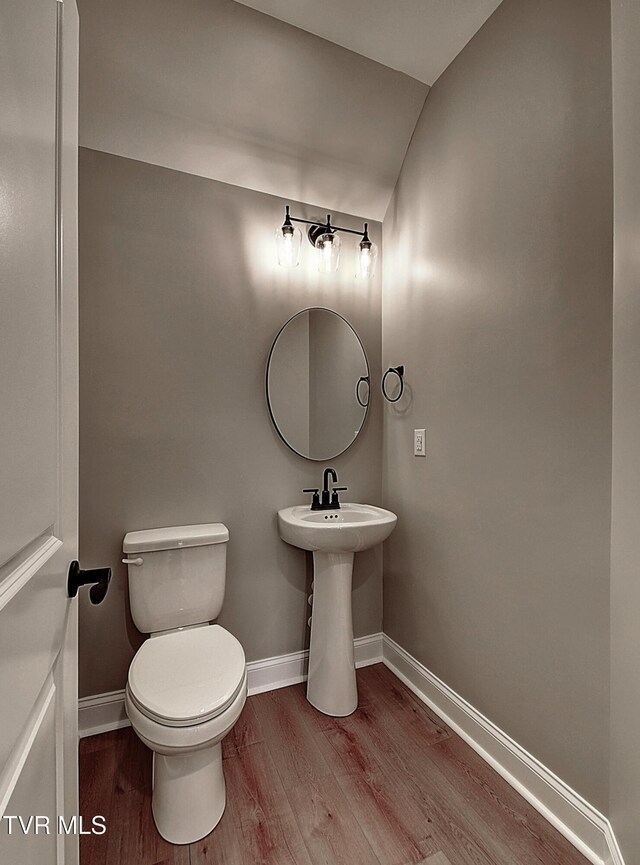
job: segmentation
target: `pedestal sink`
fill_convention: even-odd
[[[312,705],[324,713],[333,716],[347,716],[356,709],[358,701],[354,659],[352,609],[352,576],[354,553],[374,546],[387,538],[397,523],[397,516],[388,510],[365,504],[343,503],[338,510],[311,511],[309,506],[294,506],[278,511],[278,525],[281,538],[291,545],[313,552],[314,572],[311,636],[307,690],[307,698]]]

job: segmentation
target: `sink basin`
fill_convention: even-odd
[[[354,554],[384,541],[392,532],[397,522],[397,516],[388,510],[366,504],[342,503],[338,510],[312,511],[306,504],[278,510],[278,525],[281,538],[291,545],[313,552],[314,574],[313,590],[309,600],[312,606],[307,693],[307,700],[323,713],[335,716],[347,716],[357,708],[358,700],[355,671],[352,611],[352,578]]]
[[[281,538],[288,543],[304,550],[330,552],[358,552],[369,548],[385,540],[392,533],[397,521],[396,515],[389,511],[372,505],[353,503],[342,503],[339,510],[311,511],[309,506],[300,505],[283,509],[278,512],[278,524]]]

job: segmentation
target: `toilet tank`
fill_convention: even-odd
[[[219,615],[224,599],[226,573],[226,555],[229,530],[221,523],[207,524],[161,528],[130,532],[124,537],[123,550],[128,567],[129,596],[132,618],[138,630],[144,633],[152,633],[215,620]]]

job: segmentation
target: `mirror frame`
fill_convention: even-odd
[[[372,393],[371,386],[371,369],[365,347],[356,330],[346,318],[334,310],[327,307],[320,307],[316,306],[302,309],[290,316],[279,329],[272,343],[267,360],[265,378],[265,393],[270,419],[280,439],[292,452],[304,459],[315,462],[325,462],[332,460],[346,452],[356,441],[362,432],[368,416]],[[279,426],[274,415],[269,394],[269,373],[272,357],[279,338],[291,321],[299,315],[314,311],[328,312],[338,317],[350,328],[358,342],[364,357],[366,368],[366,374],[369,380],[369,388],[367,404],[364,408],[364,414],[357,433],[345,448],[330,456],[315,458],[299,452],[289,443]]]

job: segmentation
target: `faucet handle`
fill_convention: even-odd
[[[310,488],[308,489],[303,489],[302,492],[307,493],[312,493],[313,495],[312,499],[311,510],[319,510],[320,508],[319,488]]]
[[[333,487],[332,489],[331,506],[333,507],[340,508],[340,504],[338,494],[338,492],[347,490],[347,487]]]

